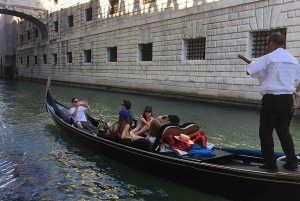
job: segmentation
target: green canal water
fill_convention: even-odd
[[[155,200],[205,200],[220,201],[225,199],[212,195],[208,195],[173,182],[142,172],[135,168],[120,163],[92,150],[87,146],[65,138],[52,121],[45,110],[45,84],[22,81],[0,79],[0,200]],[[124,93],[107,92],[81,88],[51,85],[51,93],[55,98],[66,105],[70,105],[70,98],[75,97],[82,99],[87,98],[92,109],[91,115],[97,117],[102,114],[106,121],[115,121],[122,99],[129,99],[132,103],[132,115],[138,118],[146,105],[152,105],[155,116],[167,114],[176,114],[181,118],[181,123],[188,122],[196,122],[206,133],[209,141],[218,146],[248,148],[259,149],[258,127],[259,123],[259,111],[247,110],[215,105],[169,99],[150,96],[143,96]],[[294,118],[291,123],[291,130],[294,140],[296,151],[300,153],[300,118]],[[280,144],[275,134],[275,151],[281,151]]]

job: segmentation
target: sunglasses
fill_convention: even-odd
[[[79,101],[74,101],[72,102],[77,103]]]
[[[144,111],[147,113],[151,113],[153,111]]]

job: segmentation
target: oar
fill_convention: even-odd
[[[244,61],[249,64],[250,62],[251,64],[251,61],[245,57],[239,54],[238,53],[238,57]],[[293,95],[299,98],[300,98],[300,94],[296,92],[293,92]]]

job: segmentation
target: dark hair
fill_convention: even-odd
[[[169,115],[168,114],[168,118],[171,123],[175,125],[178,125],[180,122],[180,120],[178,116],[176,115],[171,115],[173,114]]]
[[[129,124],[130,126],[129,119],[128,117],[123,117],[119,115],[118,121],[113,124],[114,127],[114,124],[117,124],[117,128],[116,133],[120,136],[121,136],[124,128],[126,124]]]
[[[276,33],[272,33],[268,38],[268,42],[272,41],[273,42],[277,45],[281,47],[284,46],[285,40],[284,35],[283,35],[279,32],[274,32]]]
[[[71,101],[72,102],[76,99],[78,100],[78,98],[77,98],[72,98]]]
[[[128,100],[123,100],[123,104],[127,110],[130,110],[131,106],[131,102]]]
[[[151,111],[151,117],[153,117],[152,108],[151,106],[146,106],[142,115],[145,120],[147,121],[146,116],[145,112],[146,114],[146,111]],[[143,125],[144,125],[143,121],[142,124]]]

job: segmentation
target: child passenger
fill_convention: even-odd
[[[146,137],[146,139],[150,141],[150,142],[152,146],[154,142],[155,142],[157,134],[158,133],[161,126],[161,123],[156,119],[152,120],[152,121],[150,125],[150,132],[149,136]]]

